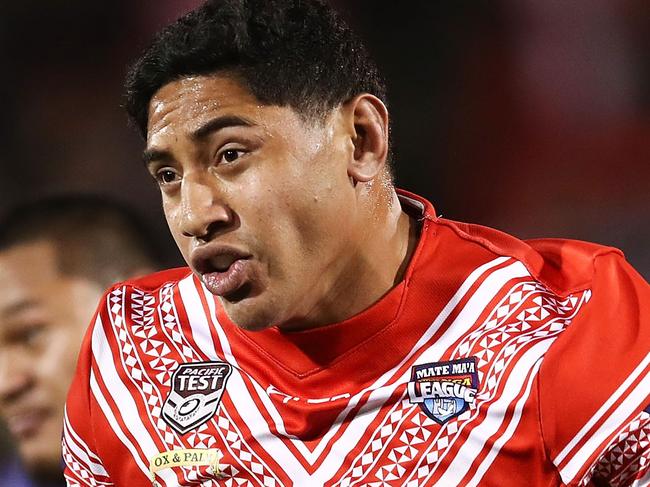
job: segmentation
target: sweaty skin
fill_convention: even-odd
[[[303,329],[341,321],[365,309],[382,296],[399,280],[416,238],[409,217],[402,212],[384,166],[387,152],[387,112],[381,101],[370,95],[362,95],[332,110],[323,120],[304,120],[291,107],[264,106],[233,78],[223,74],[183,78],[163,86],[151,99],[145,162],[161,189],[164,212],[172,234],[186,261],[213,293],[219,296],[229,317],[244,329],[260,329],[275,325],[288,329]]]

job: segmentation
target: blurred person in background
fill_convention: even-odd
[[[154,271],[159,266],[158,249],[140,221],[128,208],[110,200],[93,196],[72,195],[49,198],[15,208],[0,223],[0,414],[16,444],[24,467],[37,485],[64,485],[61,463],[61,440],[65,395],[72,377],[81,340],[102,292],[113,282]],[[0,474],[0,485],[8,481],[12,464],[7,464],[7,471]]]

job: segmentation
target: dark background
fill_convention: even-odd
[[[399,186],[427,196],[445,217],[493,226],[521,237],[560,236],[589,240],[620,247],[646,278],[650,275],[650,170],[647,162],[650,151],[650,2],[643,0],[426,0],[401,2],[335,0],[335,4],[365,39],[387,79]],[[200,2],[193,0],[167,0],[91,2],[84,0],[24,0],[0,5],[0,65],[3,71],[0,81],[0,212],[20,201],[48,193],[74,190],[107,193],[133,205],[149,220],[168,252],[170,266],[180,262],[165,230],[157,192],[140,163],[141,141],[128,126],[121,105],[122,81],[127,68],[156,30]]]

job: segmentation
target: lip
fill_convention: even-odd
[[[250,279],[250,263],[246,260],[239,259],[235,261],[224,272],[210,272],[202,275],[203,281],[205,285],[212,294],[232,300],[236,300],[235,293],[243,287]]]
[[[223,297],[231,295],[244,286],[251,277],[251,265],[250,261],[251,255],[233,247],[217,244],[207,244],[193,250],[190,257],[190,263],[192,267],[201,277],[204,284],[212,294]],[[219,260],[228,262],[227,268],[218,268],[214,262]]]
[[[42,409],[28,409],[11,414],[7,416],[6,421],[7,427],[10,433],[17,439],[25,439],[36,435],[43,424],[49,415],[47,411]]]

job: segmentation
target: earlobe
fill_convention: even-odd
[[[348,164],[348,173],[353,182],[368,182],[375,178],[384,168],[388,152],[388,110],[381,100],[374,96],[366,93],[358,96],[348,102],[348,108],[352,121],[352,142],[354,146],[354,153]]]

